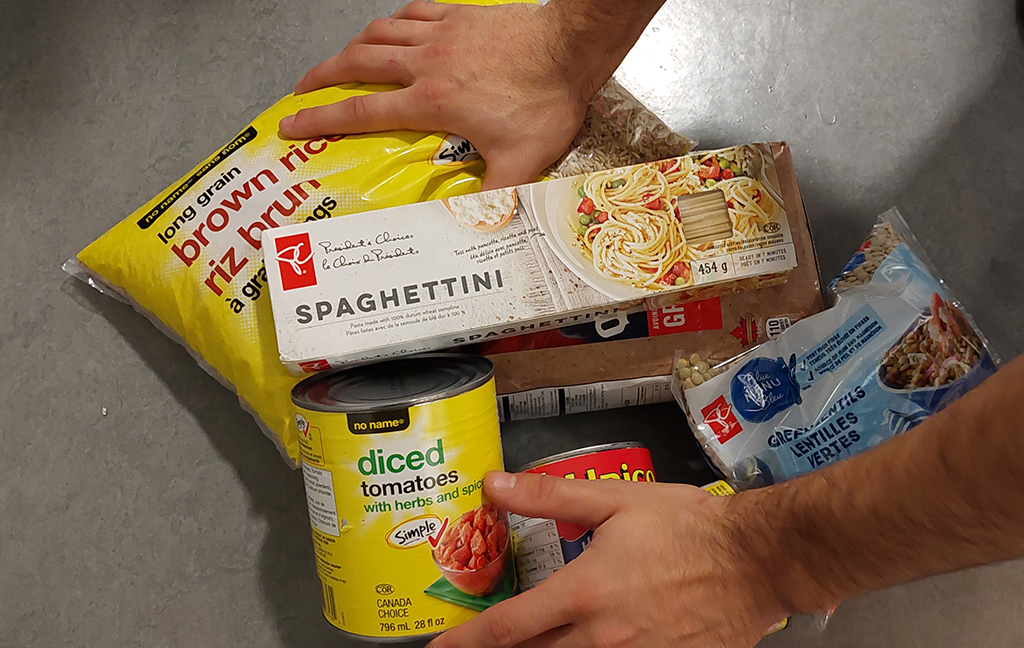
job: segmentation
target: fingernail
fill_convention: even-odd
[[[512,490],[515,486],[517,479],[516,475],[504,472],[493,472],[490,477],[490,482],[491,490],[496,494],[503,494]]]
[[[279,126],[279,130],[285,131],[290,129],[295,119],[295,115],[290,115],[285,117],[280,121]]]

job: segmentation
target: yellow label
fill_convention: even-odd
[[[735,491],[724,481],[720,480],[706,485],[701,489],[715,496],[730,496],[735,494]]]
[[[290,461],[297,461],[300,453],[289,392],[299,380],[280,364],[261,245],[262,232],[276,227],[477,192],[485,165],[465,139],[443,133],[388,132],[358,135],[320,137],[304,141],[287,140],[279,134],[278,121],[301,110],[395,89],[387,85],[345,84],[298,95],[289,94],[252,120],[233,138],[78,254],[79,263],[162,325],[162,329],[186,345],[220,381],[229,384]],[[326,368],[313,362],[303,370],[316,371]],[[494,0],[475,0],[473,4],[499,4]],[[143,158],[135,157],[141,169],[150,163]]]
[[[464,394],[427,404],[360,415],[299,410],[296,417],[318,572],[322,585],[325,618],[339,629],[362,636],[378,638],[408,637],[439,632],[463,622],[513,593],[515,583],[510,558],[507,516],[494,509],[483,497],[483,478],[488,471],[503,469],[494,381]]]

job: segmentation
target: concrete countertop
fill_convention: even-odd
[[[229,139],[251,118],[286,92],[311,65],[336,52],[372,18],[395,10],[401,2],[174,1],[41,0],[0,3],[0,439],[0,646],[349,646],[321,618],[301,477],[284,463],[237,401],[177,346],[129,308],[65,279],[59,265]],[[860,242],[876,215],[893,204],[901,208],[947,280],[1006,359],[1024,350],[1024,262],[1019,252],[1024,244],[1024,55],[1010,0],[894,1],[735,0],[727,3],[671,0],[620,71],[619,78],[673,127],[709,146],[779,138],[790,141],[826,278],[836,271]],[[1021,561],[932,579],[857,599],[842,606],[823,635],[805,618],[764,642],[764,646],[1018,646],[1024,643],[1024,565]],[[698,481],[704,473],[676,406],[664,406],[506,425],[507,458],[619,438],[627,423],[653,447],[662,478]]]

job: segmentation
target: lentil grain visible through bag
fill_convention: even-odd
[[[260,243],[260,233],[269,228],[415,202],[445,198],[478,190],[484,166],[472,144],[460,137],[441,133],[394,132],[293,141],[279,137],[278,120],[302,108],[331,103],[348,97],[391,89],[385,86],[351,85],[328,88],[300,96],[288,95],[259,116],[234,139],[79,253],[64,269],[98,288],[129,301],[166,333],[183,344],[205,369],[233,391],[294,466],[299,459],[298,432],[289,393],[297,381],[279,362]],[[635,101],[619,100],[612,111],[590,115],[587,128],[609,131],[608,124],[618,123],[616,148],[646,141],[640,133],[627,131],[634,124],[660,124],[654,116],[640,121],[621,117],[644,109]],[[694,143],[673,134],[676,154],[685,154]],[[325,368],[313,365],[304,368],[311,372]],[[640,159],[646,157],[644,151],[633,150]]]
[[[776,338],[714,368],[697,359],[701,369],[708,369],[712,375],[697,375],[679,351],[672,391],[689,416],[690,427],[713,463],[734,486],[741,489],[778,483],[830,465],[908,431],[983,382],[995,372],[999,360],[967,312],[951,295],[898,211],[892,210],[880,216],[868,239],[827,289],[833,307],[795,323]]]

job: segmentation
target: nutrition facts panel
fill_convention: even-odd
[[[313,527],[327,534],[337,537],[340,533],[332,473],[328,470],[316,468],[303,461],[302,466],[310,520]]]
[[[526,590],[539,584],[550,575],[565,565],[555,520],[531,518],[510,514],[510,529],[516,548],[517,568],[521,589]]]
[[[667,402],[674,400],[670,390],[671,377],[666,375],[603,382],[574,386],[538,389],[499,396],[499,419],[503,422],[596,411],[639,405]]]

